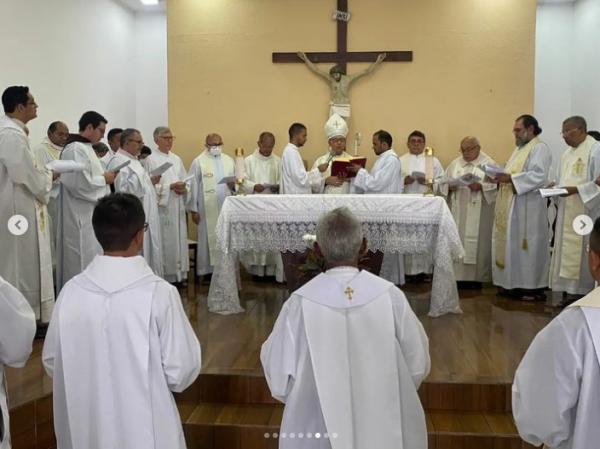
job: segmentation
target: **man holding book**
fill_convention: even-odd
[[[325,133],[328,139],[329,151],[314,162],[312,169],[314,170],[323,164],[328,164],[328,168],[320,175],[325,179],[323,191],[317,191],[313,190],[313,193],[338,194],[346,194],[350,193],[350,182],[345,181],[337,176],[332,176],[332,165],[335,160],[347,160],[352,157],[346,151],[346,137],[348,133],[348,127],[346,122],[342,117],[337,114],[333,114],[328,120],[324,127]]]

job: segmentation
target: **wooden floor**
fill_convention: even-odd
[[[460,291],[462,314],[431,318],[427,316],[430,284],[409,284],[403,289],[429,336],[432,365],[431,374],[419,392],[428,414],[430,448],[471,447],[467,440],[480,431],[472,447],[521,447],[510,414],[510,386],[516,367],[535,334],[548,323],[557,310],[544,303],[522,303],[497,297],[495,287]],[[190,448],[227,447],[270,447],[263,433],[277,432],[281,407],[270,398],[262,373],[259,358],[260,346],[270,332],[283,302],[289,296],[286,288],[280,284],[256,282],[244,277],[241,303],[247,310],[242,314],[224,316],[208,313],[206,301],[208,286],[198,283],[182,290],[185,306],[203,348],[203,373],[192,389],[178,399]],[[24,369],[7,369],[7,376],[11,414],[19,415],[13,424],[14,447],[35,447],[47,449],[51,446],[51,402],[51,381],[43,371],[41,363],[41,342],[36,340],[32,356]],[[220,444],[230,438],[246,441],[253,440],[241,431],[250,425],[262,445],[251,446]],[[32,445],[18,441],[32,431],[46,436],[45,441]],[[233,384],[236,397],[227,396]],[[216,444],[216,434],[226,439]],[[494,434],[496,440],[483,444]],[[455,441],[461,435],[460,445]]]

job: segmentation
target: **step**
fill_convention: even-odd
[[[214,449],[225,448],[248,449],[276,448],[283,408],[283,404],[248,404],[204,403],[199,405],[189,404],[180,404],[180,412],[182,416],[188,449]],[[463,448],[492,449],[516,449],[533,447],[523,442],[519,437],[510,413],[492,413],[432,411],[426,413],[429,444],[429,449],[452,449]]]
[[[506,413],[511,411],[511,385],[506,383],[473,383],[425,382],[418,391],[423,405],[426,410],[437,410]],[[177,402],[196,403],[266,404],[277,404],[276,400],[272,398],[264,377],[258,374],[224,373],[226,374],[201,374],[194,384],[182,393],[176,396]]]

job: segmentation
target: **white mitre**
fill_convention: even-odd
[[[348,133],[348,126],[345,120],[339,115],[334,113],[328,120],[324,126],[324,130],[327,137],[329,139],[336,137],[346,137]]]

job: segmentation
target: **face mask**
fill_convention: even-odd
[[[222,146],[212,146],[210,147],[209,148],[209,153],[213,156],[220,156],[222,151]]]

